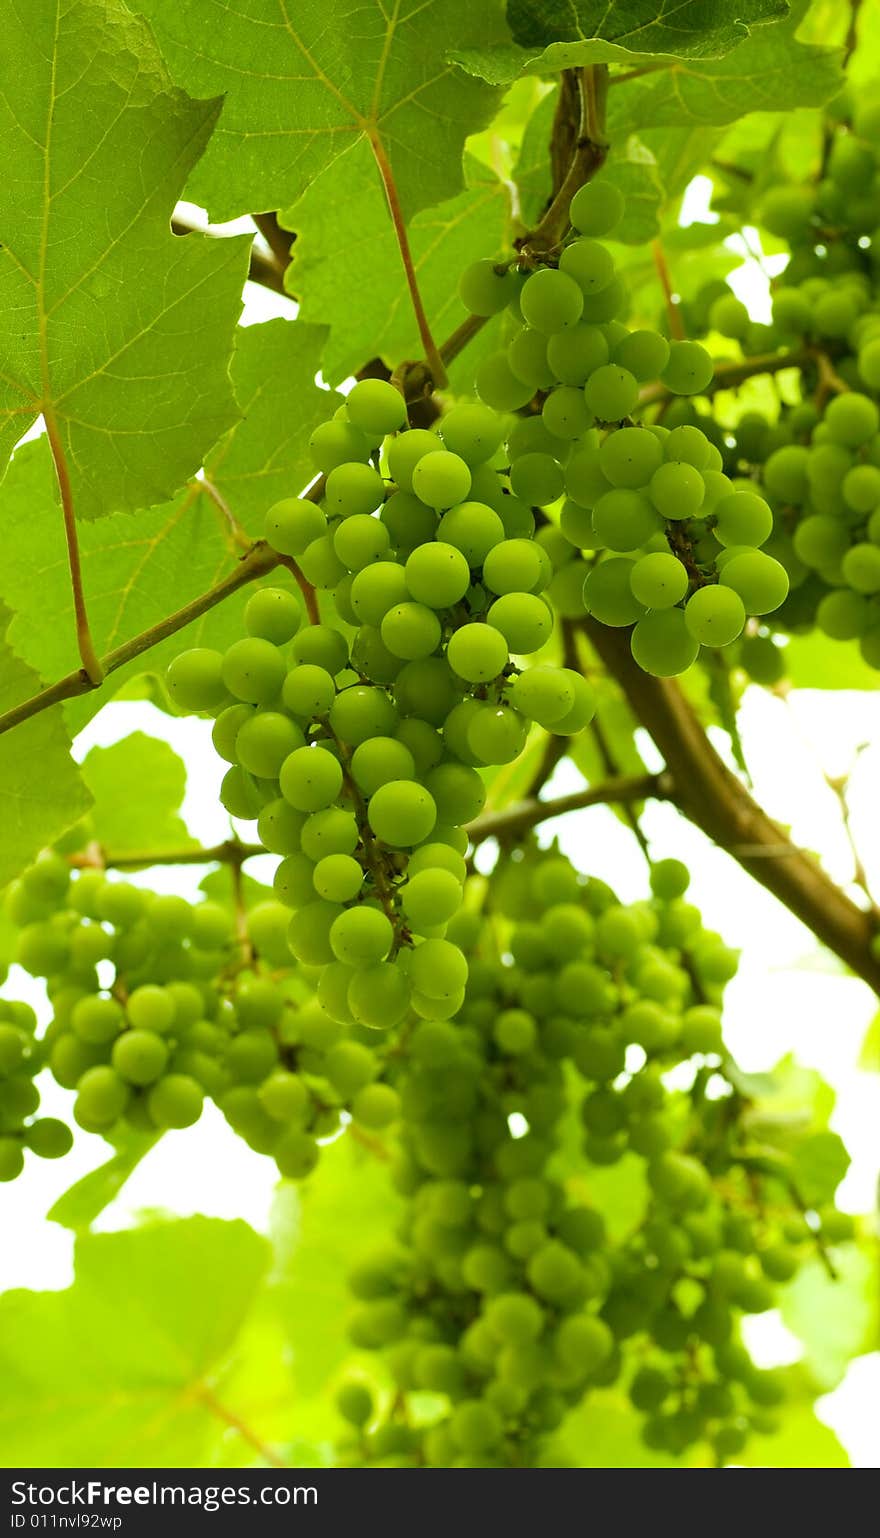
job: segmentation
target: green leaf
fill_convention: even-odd
[[[368,359],[378,355],[390,363],[421,355],[421,342],[406,289],[396,239],[385,208],[373,193],[369,147],[358,143],[346,157],[336,160],[312,183],[300,201],[282,215],[284,224],[297,232],[292,265],[287,269],[286,283],[300,301],[302,317],[332,327],[322,360],[323,375],[333,384],[352,374]],[[410,245],[422,299],[436,338],[442,338],[464,320],[467,314],[457,295],[457,275],[472,261],[505,253],[509,202],[509,187],[482,163],[466,157],[467,189],[452,199],[416,215],[409,226]],[[463,364],[470,380],[475,362],[470,348]]]
[[[206,481],[195,480],[171,502],[137,515],[117,514],[82,527],[80,542],[92,633],[101,655],[133,637],[201,594],[233,570],[240,553],[228,519],[205,488],[209,481],[249,535],[260,534],[264,510],[282,495],[296,494],[313,474],[306,446],[313,427],[337,406],[340,399],[314,385],[324,331],[301,323],[278,320],[242,330],[233,363],[233,375],[245,415],[206,458]],[[54,474],[45,438],[20,447],[0,488],[0,520],[4,529],[4,562],[0,564],[0,595],[16,613],[9,631],[10,643],[47,682],[75,667],[73,607],[61,523],[53,498]],[[80,730],[111,693],[147,670],[159,673],[178,652],[192,645],[227,646],[241,633],[241,614],[249,592],[247,588],[109,676],[105,688],[66,703],[65,716],[72,730]],[[273,573],[273,585],[288,585],[293,579]]]
[[[391,168],[404,217],[449,198],[461,188],[461,157],[465,137],[489,122],[498,96],[451,65],[446,56],[450,38],[464,46],[488,47],[506,36],[501,0],[425,0],[408,10],[376,0],[297,0],[296,5],[270,0],[250,0],[246,7],[216,0],[207,19],[201,6],[181,6],[178,0],[138,0],[138,7],[152,22],[165,58],[176,80],[196,96],[224,94],[224,108],[218,130],[190,181],[190,194],[220,221],[256,209],[283,208],[294,202],[320,173],[361,144]],[[373,198],[385,198],[376,163],[368,167]]]
[[[806,1347],[805,1363],[817,1383],[825,1390],[831,1390],[842,1380],[852,1357],[877,1349],[880,1344],[880,1279],[876,1249],[868,1251],[852,1244],[834,1248],[833,1260],[837,1278],[833,1280],[817,1258],[800,1269],[795,1279],[781,1293],[779,1307],[784,1322]]]
[[[798,1192],[807,1205],[817,1206],[831,1201],[838,1186],[846,1174],[851,1160],[842,1140],[837,1133],[825,1129],[800,1141],[793,1153],[793,1173]]]
[[[677,1459],[667,1454],[649,1449],[641,1438],[642,1417],[619,1389],[592,1391],[580,1406],[568,1415],[559,1432],[559,1442],[571,1456],[573,1464],[580,1468],[669,1468],[687,1466],[691,1459]]]
[[[192,1467],[210,1463],[225,1426],[213,1381],[231,1356],[268,1264],[268,1245],[244,1224],[196,1217],[129,1231],[82,1237],[75,1246],[75,1284],[65,1291],[44,1293],[10,1292],[0,1298],[0,1370],[4,1386],[0,1425],[5,1456],[12,1465],[39,1467]]]
[[[195,847],[197,843],[178,814],[186,790],[186,767],[168,744],[137,731],[108,748],[94,747],[82,763],[82,775],[94,798],[92,817],[94,835],[105,849],[118,853],[146,850],[156,853],[174,849]]]
[[[603,0],[511,0],[507,11],[515,43],[490,49],[456,48],[453,57],[478,76],[494,83],[508,83],[522,74],[554,74],[563,69],[601,63],[630,66],[670,58],[716,59],[743,42],[752,26],[785,17],[789,12],[786,0],[661,0],[646,16],[645,7],[631,3],[609,5]]]
[[[831,640],[817,631],[809,635],[792,637],[786,646],[784,654],[791,685],[795,688],[872,691],[880,687],[880,674],[862,659],[857,642],[842,642]]]
[[[227,369],[248,261],[249,237],[221,241],[171,235],[170,216],[188,171],[210,137],[221,103],[192,100],[172,90],[147,28],[116,0],[39,0],[24,8],[6,7],[0,97],[0,139],[10,174],[0,197],[0,371],[0,464],[41,412],[55,427],[59,452],[67,463],[76,514],[85,519],[166,499],[198,467],[205,451],[237,417]]]
[[[78,1180],[53,1204],[47,1215],[48,1219],[76,1232],[88,1229],[111,1202],[115,1199],[134,1170],[158,1140],[158,1136],[133,1135],[127,1137],[110,1159]]]
[[[70,741],[59,706],[40,713],[0,736],[0,888],[19,873],[42,848],[57,838],[85,812],[90,804],[90,795],[70,754]],[[38,675],[14,653],[7,642],[0,642],[0,715],[33,696],[42,687]],[[9,617],[0,608],[0,621]]]
[[[863,1041],[859,1059],[859,1066],[862,1071],[875,1073],[880,1072],[880,1011],[874,1017],[869,1026]]]
[[[768,1436],[752,1435],[737,1461],[745,1467],[780,1469],[785,1468],[850,1468],[850,1460],[834,1432],[819,1420],[811,1406],[787,1406],[778,1432]]]

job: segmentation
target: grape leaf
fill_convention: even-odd
[[[800,1268],[796,1277],[780,1294],[780,1308],[783,1321],[805,1345],[805,1362],[814,1378],[824,1390],[831,1390],[841,1381],[852,1357],[877,1349],[880,1339],[880,1292],[876,1248],[869,1251],[849,1244],[834,1248],[833,1257],[836,1279],[832,1279],[817,1258]]]
[[[116,0],[34,0],[30,5],[6,7],[0,95],[0,135],[8,172],[0,199],[0,463],[41,413],[53,424],[71,482],[74,506],[81,519],[152,504],[172,494],[237,415],[227,369],[248,263],[249,239],[175,238],[168,222],[188,171],[209,138],[221,103],[193,101],[171,89],[148,29]]]
[[[124,642],[205,591],[233,569],[240,553],[227,519],[197,479],[170,502],[138,514],[115,514],[83,527],[80,542],[93,637],[101,654]],[[306,443],[315,424],[333,411],[339,400],[313,383],[325,331],[300,323],[277,320],[241,330],[233,362],[233,377],[245,415],[207,457],[205,475],[249,534],[259,534],[265,508],[282,495],[296,493],[312,475]],[[3,525],[6,560],[0,567],[0,594],[15,612],[9,635],[10,645],[48,681],[74,667],[72,603],[61,524],[53,499],[54,475],[45,438],[20,447],[0,488],[0,521]],[[71,729],[80,730],[113,690],[144,671],[159,672],[184,647],[198,644],[226,646],[239,634],[247,588],[108,677],[105,689],[68,702],[64,709]],[[273,575],[271,580],[284,586],[290,579]]]
[[[486,47],[506,36],[501,0],[391,0],[257,0],[245,6],[215,0],[208,6],[181,6],[178,0],[137,0],[138,9],[150,19],[169,67],[180,84],[197,95],[224,94],[225,104],[218,130],[190,181],[191,195],[219,221],[256,209],[282,208],[292,203],[321,172],[360,143],[391,168],[405,218],[450,196],[461,188],[461,155],[466,134],[485,126],[497,103],[497,94],[452,66],[446,57],[450,36],[466,46]],[[376,164],[370,166],[370,181],[375,199],[385,198]]]
[[[246,1224],[196,1218],[78,1239],[75,1251],[75,1282],[68,1290],[47,1293],[11,1292],[0,1298],[0,1369],[5,1389],[0,1415],[0,1433],[9,1465],[40,1467],[187,1467],[209,1464],[224,1427],[219,1408],[223,1387],[212,1387],[217,1375],[229,1361],[268,1264],[268,1246]]]
[[[831,640],[815,630],[812,634],[792,637],[785,649],[785,660],[790,682],[793,688],[869,691],[880,688],[880,672],[872,668],[862,659],[857,642],[842,642]]]
[[[47,1214],[48,1219],[76,1232],[88,1229],[111,1202],[115,1199],[134,1170],[158,1140],[158,1134],[154,1136],[134,1133],[127,1135],[110,1158],[78,1180],[57,1199]]]
[[[610,5],[600,0],[526,0],[511,0],[507,13],[515,42],[487,49],[457,47],[452,56],[466,68],[491,83],[508,83],[522,74],[553,74],[566,68],[605,63],[629,66],[681,58],[710,59],[725,55],[748,37],[752,26],[782,19],[790,10],[785,0],[663,0],[647,16],[645,7],[632,0]]]
[[[699,1456],[693,1449],[684,1459],[677,1459],[666,1453],[649,1449],[641,1438],[642,1416],[633,1408],[625,1394],[618,1389],[592,1391],[583,1403],[567,1416],[558,1434],[560,1444],[571,1457],[572,1464],[579,1468],[670,1468],[694,1465]]]
[[[90,795],[70,754],[70,742],[59,707],[55,707],[37,715],[0,736],[0,825],[4,831],[0,846],[0,888],[16,875],[42,848],[63,833],[89,808]],[[0,714],[12,708],[40,691],[40,680],[36,673],[12,651],[6,642],[0,642]],[[0,624],[9,617],[0,608]]]
[[[780,1469],[785,1468],[847,1468],[851,1467],[848,1455],[833,1431],[819,1420],[810,1405],[787,1406],[779,1431],[769,1436],[752,1435],[737,1461],[744,1467]]]
[[[831,1201],[838,1186],[845,1176],[851,1161],[850,1157],[839,1135],[829,1130],[816,1132],[800,1141],[794,1149],[792,1159],[794,1177],[800,1197],[810,1206],[817,1206]]]
[[[301,200],[283,215],[284,224],[297,232],[292,265],[287,269],[286,283],[300,301],[302,317],[332,327],[322,360],[323,375],[333,384],[354,373],[368,357],[379,356],[393,364],[403,358],[420,356],[422,347],[403,279],[395,236],[384,208],[374,195],[368,147],[359,143],[345,156],[338,159],[312,183]],[[415,215],[408,231],[419,287],[435,337],[451,333],[467,314],[457,295],[456,276],[470,261],[504,254],[510,195],[506,184],[481,163],[466,158],[467,190],[438,206]],[[473,353],[469,349],[466,365],[470,378],[474,368]],[[359,298],[352,308],[352,294]]]
[[[186,767],[167,743],[138,731],[107,748],[94,747],[83,761],[81,773],[95,801],[90,818],[95,837],[106,850],[123,853],[146,849],[154,853],[196,847],[197,843],[178,814],[186,790]]]

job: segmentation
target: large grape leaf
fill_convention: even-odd
[[[780,1306],[783,1321],[805,1345],[805,1361],[816,1382],[825,1390],[831,1390],[841,1381],[852,1357],[880,1348],[880,1279],[876,1246],[864,1250],[851,1243],[832,1250],[836,1278],[832,1278],[817,1258],[805,1265],[781,1295]]]
[[[321,365],[329,382],[341,381],[372,356],[383,356],[390,364],[422,354],[419,336],[403,280],[395,237],[385,209],[373,193],[369,149],[362,143],[335,161],[313,182],[300,201],[283,215],[284,223],[298,233],[286,281],[300,301],[302,317],[331,326]],[[503,255],[509,211],[509,188],[481,162],[466,159],[468,187],[451,200],[415,215],[408,232],[420,290],[435,337],[441,339],[465,319],[466,312],[457,295],[457,275],[472,260]],[[473,353],[468,353],[468,370],[473,372]]]
[[[751,27],[786,17],[789,7],[785,0],[663,0],[649,8],[635,0],[556,0],[510,0],[508,15],[514,43],[485,49],[455,47],[453,57],[482,78],[494,83],[507,83],[522,74],[553,74],[566,68],[605,63],[631,66],[671,58],[713,59],[723,56],[749,36]]]
[[[249,239],[174,238],[169,218],[189,170],[208,140],[221,103],[191,100],[171,87],[148,29],[116,0],[15,0],[4,7],[0,102],[0,138],[6,170],[0,197],[0,462],[4,465],[15,443],[41,413],[53,423],[70,478],[76,512],[83,518],[149,505],[171,495],[237,415],[227,368],[248,260]]]
[[[224,1383],[216,1381],[235,1353],[240,1332],[260,1286],[268,1261],[268,1246],[244,1223],[193,1218],[134,1230],[81,1237],[75,1248],[75,1282],[67,1291],[40,1293],[14,1291],[0,1297],[0,1375],[4,1384],[0,1428],[4,1459],[10,1466],[53,1467],[194,1467],[210,1463],[225,1427],[222,1411],[234,1416],[235,1406],[223,1403]]]
[[[112,1139],[115,1150],[111,1157],[76,1181],[57,1199],[47,1214],[47,1219],[76,1232],[87,1230],[112,1201],[117,1197],[134,1170],[155,1145],[160,1135],[126,1131],[121,1134],[114,1133]]]
[[[93,747],[83,762],[82,775],[94,799],[90,821],[96,838],[107,851],[126,853],[147,849],[154,853],[197,846],[179,813],[186,787],[186,769],[184,763],[167,743],[138,731],[108,747]]]
[[[138,514],[117,514],[82,527],[81,546],[92,633],[102,654],[141,632],[203,592],[232,570],[240,553],[228,521],[206,490],[204,482],[195,480],[172,501]],[[314,425],[338,405],[338,397],[316,387],[314,380],[325,332],[300,322],[275,321],[241,330],[233,362],[233,378],[244,415],[206,459],[206,476],[248,534],[259,535],[264,511],[277,497],[298,492],[312,475],[306,443]],[[45,438],[20,447],[0,488],[0,521],[3,525],[5,560],[0,565],[0,594],[15,613],[8,637],[15,650],[48,682],[76,665],[71,653],[72,605],[62,532],[53,499],[54,477]],[[199,644],[226,646],[239,634],[247,588],[108,677],[106,688],[68,702],[65,709],[71,729],[79,730],[113,691],[141,672],[161,670],[183,647]]]
[[[47,844],[59,836],[87,810],[91,796],[70,756],[70,742],[59,706],[27,720],[0,738],[0,888],[15,875]],[[4,643],[0,641],[0,713],[10,710],[40,690],[40,677]],[[0,607],[0,635],[8,616]]]
[[[490,120],[498,95],[453,66],[446,56],[451,39],[462,46],[488,47],[506,36],[501,0],[308,0],[210,0],[182,5],[179,0],[137,0],[137,8],[150,19],[169,67],[178,82],[196,95],[224,94],[225,104],[218,130],[190,181],[191,195],[220,221],[248,211],[289,206],[321,172],[360,143],[391,167],[405,217],[448,198],[461,188],[461,156],[465,137]],[[370,168],[370,181],[376,198],[384,196],[376,166]]]

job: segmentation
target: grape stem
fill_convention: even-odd
[[[232,838],[208,847],[200,846],[162,851],[132,851],[108,852],[93,844],[85,852],[69,855],[68,862],[73,869],[116,869],[123,870],[166,865],[195,865],[219,863],[240,867],[246,860],[268,852],[261,844],[249,844]]]
[[[579,109],[577,134],[567,169],[538,225],[515,241],[518,250],[537,259],[559,244],[569,226],[569,212],[571,201],[578,189],[592,178],[605,162],[609,147],[605,131],[605,110],[608,81],[608,65],[595,64],[576,71],[566,71],[560,97],[560,109],[554,122],[554,140],[569,130],[567,96],[574,86]]]
[[[383,144],[377,132],[369,132],[369,141],[386,196],[389,212],[397,241],[412,306],[426,360],[436,388],[444,388],[447,381],[444,365],[432,334],[421,296],[404,217],[392,168]]]
[[[466,827],[473,848],[490,838],[506,843],[514,842],[539,824],[567,813],[602,804],[628,805],[648,799],[675,800],[673,779],[665,773],[611,777],[598,785],[548,800],[531,797],[498,811],[482,814]]]
[[[670,336],[675,340],[685,340],[685,330],[679,298],[675,292],[664,249],[660,238],[654,238],[651,243],[652,258],[663,293],[669,327]]]
[[[103,679],[103,669],[92,640],[85,600],[80,556],[71,484],[61,436],[52,407],[45,403],[43,410],[43,419],[55,469],[62,510],[74,606],[77,642],[83,670],[91,687],[98,687]]]
[[[784,352],[757,355],[750,358],[716,364],[713,378],[699,394],[709,396],[722,390],[734,388],[755,375],[774,374],[790,368],[803,369],[811,363],[815,364],[821,369],[823,362],[831,369],[831,364],[825,353],[813,347],[806,346]],[[639,407],[667,402],[675,394],[660,382],[650,385],[640,394]],[[843,387],[843,381],[839,381],[837,388]]]

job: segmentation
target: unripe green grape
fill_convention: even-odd
[[[450,666],[457,675],[470,683],[488,682],[497,677],[508,664],[508,649],[504,637],[491,625],[481,622],[473,622],[460,627],[450,638],[447,648],[447,658]]]
[[[623,428],[608,434],[599,449],[598,457],[600,470],[613,487],[637,489],[646,485],[663,461],[663,447],[654,435],[642,428]]]
[[[452,606],[465,596],[471,580],[468,563],[461,551],[442,540],[422,545],[413,551],[406,561],[405,572],[406,584],[413,599],[434,609],[442,609]]]
[[[510,593],[497,598],[490,607],[487,616],[487,623],[501,634],[512,652],[518,655],[527,655],[539,649],[552,634],[553,626],[553,616],[546,603],[542,598],[526,593]]]
[[[583,310],[583,293],[578,283],[564,272],[550,268],[542,268],[531,274],[524,284],[520,294],[520,308],[526,323],[547,336],[576,324]]]
[[[354,972],[347,985],[347,1006],[355,1020],[365,1027],[376,1029],[389,1029],[403,1018],[409,1007],[411,990],[408,980],[399,967],[393,963],[381,961]]]
[[[770,508],[764,499],[750,492],[737,490],[719,499],[714,505],[713,512],[716,522],[714,530],[715,536],[724,546],[739,545],[760,546],[769,538],[773,528],[773,516]]]
[[[320,1154],[318,1146],[313,1136],[298,1127],[287,1131],[274,1147],[273,1152],[280,1176],[287,1179],[302,1179],[312,1172],[318,1162]]]
[[[281,645],[292,639],[300,627],[303,617],[303,607],[293,594],[278,588],[261,588],[250,597],[245,607],[244,622],[248,634]]]
[[[336,553],[333,535],[328,532],[308,546],[299,559],[299,567],[302,575],[313,587],[324,590],[332,590],[346,577],[346,569]]]
[[[548,364],[555,378],[565,385],[578,387],[583,386],[595,370],[608,362],[609,352],[607,340],[598,326],[584,323],[559,331],[548,338],[546,345],[546,355]]]
[[[476,713],[467,730],[467,737],[470,748],[480,762],[488,764],[501,764],[513,762],[524,748],[528,730],[527,724],[517,711],[503,706],[487,706]]]
[[[629,371],[612,362],[594,370],[585,384],[584,393],[586,405],[599,422],[614,422],[628,417],[637,404],[639,390],[638,381]]]
[[[553,1344],[554,1353],[561,1366],[573,1369],[579,1375],[591,1374],[612,1354],[614,1338],[607,1324],[596,1316],[585,1314],[575,1314],[561,1321],[555,1333]]]
[[[337,466],[327,476],[324,493],[325,507],[329,516],[345,518],[356,514],[369,515],[378,509],[384,497],[384,483],[381,476],[371,465],[358,462],[352,462]]]
[[[276,778],[286,758],[295,750],[304,746],[304,737],[299,727],[284,714],[272,711],[262,711],[253,715],[241,726],[236,739],[236,754],[241,767],[260,778]]]
[[[540,552],[532,541],[525,539],[507,539],[494,546],[487,554],[483,566],[482,580],[484,586],[497,595],[519,592],[536,592],[544,581],[544,570]]]
[[[423,429],[412,429],[396,436],[388,443],[386,450],[389,474],[399,488],[407,493],[412,491],[412,474],[416,464],[425,454],[439,448],[437,434]]]
[[[778,608],[788,594],[789,586],[788,574],[780,563],[762,551],[750,551],[743,554],[737,554],[727,561],[719,574],[719,582],[725,586],[731,587],[741,598],[748,614],[764,614]]]
[[[530,327],[524,327],[516,333],[507,349],[507,359],[511,370],[518,380],[532,389],[547,389],[555,383],[554,373],[548,362],[547,353],[548,336]]]
[[[381,786],[391,781],[404,781],[415,779],[415,767],[412,755],[406,746],[395,738],[380,736],[369,739],[359,745],[352,756],[351,765],[352,778],[367,797],[371,797]]]
[[[24,1141],[26,1146],[39,1157],[50,1159],[62,1157],[73,1147],[73,1136],[68,1126],[63,1122],[55,1118],[42,1118],[35,1121],[24,1130]]]
[[[309,448],[314,464],[319,472],[326,474],[341,464],[359,459],[365,462],[369,457],[372,445],[350,422],[339,419],[333,419],[319,425],[313,432],[309,441]],[[296,554],[296,551],[285,551],[281,553]],[[299,499],[287,499],[292,502]]]
[[[471,488],[471,472],[464,460],[445,449],[436,449],[421,458],[414,469],[412,480],[413,493],[427,505],[434,508],[449,508],[465,500]]]
[[[453,546],[463,555],[471,568],[480,566],[491,549],[505,538],[504,526],[497,512],[487,505],[477,502],[466,501],[452,508],[443,515],[437,528],[437,539]]]
[[[476,769],[465,764],[449,760],[438,764],[426,777],[426,786],[436,805],[439,826],[431,829],[432,839],[438,839],[443,831],[452,834],[455,828],[470,821],[479,814],[485,804],[486,794],[485,783]],[[443,823],[451,825],[447,830],[443,830]],[[461,850],[461,843],[456,846]]]
[[[400,1098],[393,1088],[385,1084],[369,1084],[356,1093],[352,1101],[351,1111],[353,1120],[360,1125],[371,1130],[383,1130],[391,1125],[399,1118],[401,1106]]]
[[[393,735],[398,722],[398,712],[384,691],[364,685],[352,685],[338,693],[329,714],[330,724],[336,737],[354,748],[374,735]]]
[[[542,421],[554,438],[566,441],[571,441],[580,437],[591,425],[592,419],[587,407],[582,390],[572,386],[560,385],[547,396],[542,409]]]
[[[462,854],[447,844],[432,841],[419,845],[411,854],[407,867],[407,875],[411,879],[421,872],[438,868],[452,873],[461,884],[465,880],[467,868]]]
[[[826,409],[824,420],[832,441],[850,448],[859,447],[877,434],[880,424],[880,413],[876,404],[867,397],[854,391],[834,396]]]
[[[628,297],[627,291],[619,276],[615,277],[597,293],[584,295],[582,318],[585,323],[603,323],[609,345],[612,349],[622,337],[625,328],[614,319],[625,309]]]
[[[584,601],[587,611],[603,624],[616,627],[629,625],[640,619],[644,612],[644,606],[634,597],[631,587],[631,575],[635,562],[621,557],[601,561],[592,568],[584,583]]]
[[[531,505],[546,506],[557,500],[564,490],[564,475],[561,467],[551,455],[540,453],[529,453],[521,456],[511,466],[510,481],[511,489],[515,495]]]
[[[222,677],[225,688],[238,699],[248,704],[269,704],[278,696],[287,669],[282,654],[272,643],[257,637],[250,637],[235,642],[229,647],[222,660]]]
[[[130,1089],[113,1068],[101,1065],[86,1070],[78,1082],[74,1114],[76,1121],[88,1131],[100,1131],[112,1126],[118,1119],[127,1105],[130,1095]]]
[[[24,1155],[20,1141],[16,1138],[5,1136],[0,1136],[0,1182],[9,1182],[17,1178],[21,1173],[24,1167]]]
[[[620,223],[625,211],[625,200],[618,188],[611,182],[601,179],[583,184],[575,194],[570,205],[569,216],[574,227],[583,234],[595,236],[609,235]]]
[[[814,190],[806,186],[783,185],[771,188],[764,198],[760,211],[761,222],[774,234],[788,241],[802,243],[811,231],[814,209]]]
[[[844,554],[841,565],[842,573],[849,586],[858,593],[865,595],[872,595],[880,592],[880,547],[872,543],[861,542],[855,544]]]
[[[310,544],[326,533],[327,521],[324,511],[315,503],[304,498],[288,498],[274,504],[267,512],[264,527],[265,536],[271,546],[282,554],[298,558]]]
[[[662,381],[672,393],[684,395],[697,394],[705,390],[713,378],[714,366],[711,356],[699,343],[684,341],[673,341],[670,345],[670,357],[661,375]]]
[[[365,568],[356,575],[351,590],[351,604],[358,618],[368,624],[379,626],[386,613],[397,604],[405,601],[409,595],[403,568],[395,562],[382,561]]]
[[[166,675],[166,684],[172,700],[182,709],[190,711],[201,711],[212,710],[223,701],[226,691],[226,686],[222,675],[223,658],[219,652],[206,648],[194,648],[179,654],[169,665]]]
[[[614,276],[614,262],[608,249],[593,238],[574,239],[562,249],[559,259],[559,269],[573,278],[585,295],[598,293],[608,285]]]
[[[252,820],[256,818],[264,802],[260,791],[251,778],[237,765],[233,765],[222,779],[219,795],[219,800],[230,816],[244,820]]]
[[[699,650],[699,642],[692,636],[685,622],[685,615],[679,608],[651,611],[637,622],[632,634],[631,647],[634,659],[644,671],[659,677],[675,676],[685,671],[696,660]]]
[[[530,400],[534,392],[533,387],[519,379],[513,372],[505,352],[498,352],[482,360],[476,369],[475,382],[476,391],[483,403],[497,412],[517,411]]]
[[[296,748],[282,763],[279,774],[279,784],[282,795],[296,810],[303,812],[315,812],[331,805],[336,799],[342,787],[343,775],[338,759],[325,749],[318,746]]]
[[[318,899],[298,908],[291,919],[288,931],[288,941],[291,952],[301,964],[311,966],[323,966],[335,959],[335,953],[330,937],[332,926],[344,911],[340,906],[322,899]]]
[[[649,489],[649,496],[658,512],[666,519],[680,521],[697,516],[705,495],[705,486],[700,474],[691,464],[669,461],[660,466],[651,478]]]
[[[365,379],[356,383],[346,398],[347,415],[354,426],[371,440],[375,437],[378,440],[402,427],[406,420],[406,407],[402,393],[390,382],[377,379]]]
[[[348,646],[344,637],[337,630],[325,625],[311,625],[302,629],[294,638],[291,649],[294,662],[323,667],[333,677],[344,668],[348,660]]]
[[[406,661],[420,660],[429,656],[438,648],[441,635],[441,625],[434,611],[425,604],[410,602],[405,602],[392,607],[383,618],[380,629],[381,638],[392,654]]]
[[[729,293],[719,297],[712,305],[709,314],[709,322],[710,328],[719,332],[724,336],[739,340],[745,338],[751,322],[747,307],[734,295]]]
[[[732,589],[714,585],[708,585],[696,590],[689,599],[684,611],[685,623],[691,635],[704,646],[721,647],[728,645],[740,635],[745,624],[746,614],[741,598]]]
[[[282,687],[281,696],[284,707],[294,715],[307,720],[321,719],[327,716],[335,698],[336,690],[333,678],[324,667],[303,663],[296,666],[287,673]]]
[[[431,832],[437,819],[437,808],[433,797],[424,787],[411,780],[391,780],[379,787],[370,799],[368,810],[368,820],[375,835],[393,847],[410,847],[423,841]]]
[[[437,521],[437,515],[434,509],[427,506],[410,491],[394,491],[380,509],[379,517],[382,523],[388,530],[392,544],[397,550],[400,558],[420,544],[433,539]]]
[[[812,515],[801,520],[794,532],[793,547],[798,558],[808,566],[819,570],[837,565],[850,548],[849,531],[841,519],[827,515]]]
[[[362,886],[364,874],[360,863],[349,854],[335,853],[326,856],[319,860],[314,869],[313,878],[314,887],[319,896],[333,903],[346,903],[354,899]]]
[[[410,961],[410,975],[414,988],[431,1000],[443,1000],[466,986],[468,971],[467,963],[461,951],[447,940],[431,938],[425,940],[412,951]]]
[[[632,567],[629,580],[634,598],[648,609],[666,609],[678,604],[688,591],[689,581],[687,570],[679,559],[670,553],[654,552],[639,558]]]
[[[343,566],[352,574],[384,558],[390,550],[390,536],[385,524],[372,516],[356,514],[340,523],[336,529],[333,538],[334,551]]]
[[[116,1000],[95,995],[88,995],[74,1003],[70,1018],[71,1028],[81,1041],[94,1045],[104,1044],[113,1040],[122,1028],[123,1020],[122,1008]]]
[[[627,334],[614,348],[612,361],[628,371],[641,383],[656,380],[661,374],[669,359],[669,342],[657,332],[646,330],[636,330]]]
[[[635,490],[616,488],[603,494],[595,504],[592,514],[592,526],[598,545],[619,552],[630,551],[644,544],[656,533],[662,529],[661,521],[655,508],[645,495]]]
[[[580,506],[592,508],[600,497],[611,489],[611,483],[601,470],[598,448],[587,446],[575,452],[568,464],[565,473],[565,489],[569,497]]]
[[[459,298],[470,313],[486,318],[499,313],[515,298],[517,291],[517,281],[515,271],[502,265],[500,271],[498,265],[488,258],[473,263],[464,269],[459,278],[458,289]]]
[[[826,594],[819,603],[816,612],[816,622],[819,629],[832,639],[841,640],[857,639],[867,630],[870,620],[870,610],[868,602],[864,595],[844,589]]]
[[[504,433],[504,425],[497,413],[480,404],[464,402],[451,408],[440,421],[439,430],[446,448],[460,457],[470,466],[477,466],[490,459],[499,447]]]
[[[532,1051],[536,1045],[537,1033],[534,1019],[523,1010],[504,1010],[496,1019],[492,1032],[495,1043],[502,1052],[515,1056]]]
[[[216,719],[212,731],[212,743],[218,755],[231,764],[237,762],[236,745],[238,733],[242,726],[254,713],[254,707],[244,703],[239,703],[225,708]]]

